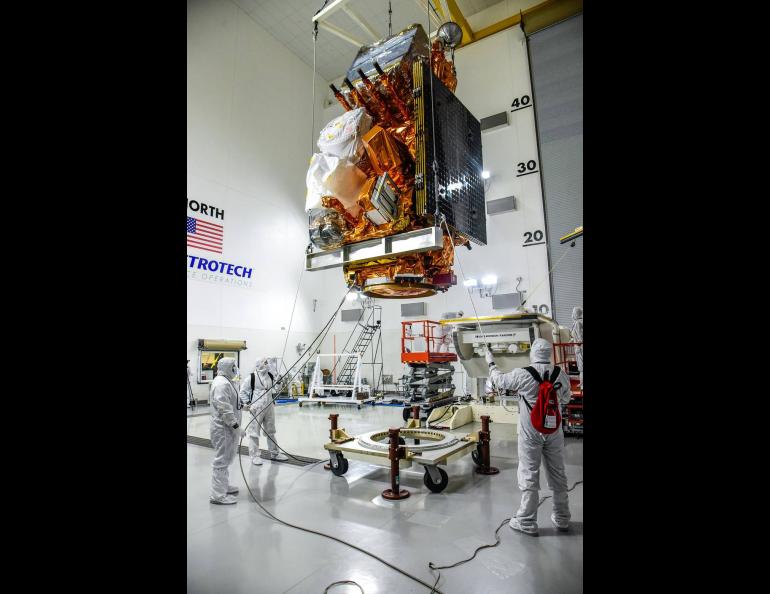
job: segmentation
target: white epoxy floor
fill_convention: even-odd
[[[366,405],[359,410],[350,405],[307,405],[288,404],[276,406],[276,440],[283,449],[293,454],[319,459],[329,457],[322,445],[328,440],[330,424],[328,416],[332,413],[338,414],[338,427],[345,429],[349,435],[356,435],[370,431],[403,426],[402,407]],[[187,416],[187,435],[209,439],[209,415],[196,412],[196,416]],[[493,436],[505,436],[509,439],[514,439],[516,429],[511,425],[499,425],[496,430],[492,429]],[[480,430],[480,423],[471,423],[451,432],[465,434]],[[242,414],[242,423],[245,427],[251,418],[249,414]],[[262,449],[267,449],[267,440],[262,436],[260,445]],[[248,445],[244,439],[243,445]]]
[[[436,576],[427,567],[428,560],[445,565],[470,556],[478,545],[494,542],[494,529],[517,508],[521,496],[516,484],[516,444],[514,427],[492,424],[492,461],[502,472],[495,476],[475,475],[470,455],[447,466],[450,482],[441,494],[430,493],[423,483],[421,467],[402,471],[401,486],[411,491],[411,497],[397,503],[382,499],[381,491],[389,486],[388,470],[351,460],[349,470],[343,477],[334,476],[319,465],[303,467],[265,461],[262,467],[254,467],[242,456],[246,480],[266,507],[280,518],[352,541],[432,584]],[[361,584],[366,594],[427,592],[431,591],[364,555],[332,541],[275,523],[261,512],[249,496],[237,460],[230,470],[232,483],[242,488],[235,506],[218,506],[208,503],[212,449],[188,444],[188,516],[187,575],[188,593],[321,593],[333,581],[352,579]],[[582,556],[583,484],[569,493],[573,522],[570,533],[559,533],[550,525],[551,499],[545,501],[539,511],[540,537],[533,538],[502,527],[500,546],[480,552],[474,561],[443,572],[438,587],[444,593],[582,593]],[[277,440],[286,450],[304,456],[327,459],[323,444],[328,437],[329,412],[339,412],[339,425],[352,434],[403,424],[399,407],[366,407],[361,410],[342,406],[311,406],[281,405],[276,412]],[[565,461],[570,486],[582,478],[582,439],[566,438]],[[188,417],[188,434],[208,438],[208,416]],[[332,588],[330,594],[360,592],[353,585]],[[478,423],[458,429],[459,434],[478,430]],[[541,470],[542,496],[550,494]]]

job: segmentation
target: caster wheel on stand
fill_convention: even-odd
[[[440,483],[435,483],[430,473],[426,467],[424,478],[424,483],[432,493],[439,493],[443,491],[448,484],[448,475],[444,470],[440,468],[436,468],[436,469],[440,475]]]
[[[482,461],[480,449],[477,447],[475,450],[471,452],[471,456],[474,463],[478,466],[482,466],[481,459]]]
[[[343,476],[347,471],[349,466],[348,461],[345,457],[340,454],[334,453],[330,457],[330,469],[335,476]]]

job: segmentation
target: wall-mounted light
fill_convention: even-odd
[[[482,277],[480,286],[477,280],[472,278],[464,281],[463,285],[470,291],[478,290],[479,297],[485,298],[486,297],[490,297],[496,292],[498,280],[497,276],[493,274],[489,274]]]
[[[484,179],[488,179],[491,177],[491,173],[489,171],[485,170],[483,172],[482,170],[481,177]]]

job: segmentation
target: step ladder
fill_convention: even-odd
[[[373,324],[359,324],[361,330],[350,352],[355,353],[359,353],[362,357],[370,345],[376,332],[380,329],[380,322]],[[352,377],[356,367],[356,360],[353,358],[348,358],[339,373],[337,379],[337,383],[344,384],[351,383]]]

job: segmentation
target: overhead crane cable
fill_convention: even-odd
[[[467,287],[467,292],[473,309],[476,316],[477,327],[484,341],[485,345],[487,344],[487,340],[486,335],[483,330],[480,323],[478,312],[475,305],[470,287]],[[461,262],[457,255],[456,246],[450,234],[449,235],[453,250],[453,258],[458,264],[464,285],[464,287],[466,278],[464,272]],[[445,217],[442,216],[441,222],[444,224],[448,234],[450,233]],[[494,383],[490,382],[493,394],[498,395],[497,389]]]
[[[282,351],[281,356],[281,362],[285,365],[283,362],[284,360],[286,349],[293,321],[296,306],[303,276],[305,270],[305,266],[303,261],[303,265],[301,265],[299,278],[297,282],[297,288],[295,294],[294,301],[292,307],[290,318]],[[288,373],[288,367],[287,370]]]
[[[279,384],[290,374],[290,370],[294,368],[302,359],[308,353],[315,348],[315,343],[320,337],[321,339],[318,346],[320,346],[325,338],[337,314],[344,303],[346,296],[351,290],[349,287],[345,292],[337,308],[321,330],[311,342],[305,350],[293,364],[289,366],[287,372],[279,377],[274,383]],[[289,381],[292,381],[304,364],[298,367],[298,371],[293,374]],[[258,398],[269,391],[269,388],[262,391],[262,392]],[[273,401],[277,399],[277,395],[273,399]],[[310,357],[308,357],[309,362]]]
[[[562,255],[556,263],[551,267],[547,273],[524,300],[522,303],[522,306],[534,295],[537,289],[548,279],[549,279],[551,274],[556,267],[564,258],[570,251],[571,245]]]
[[[429,55],[428,59],[431,101],[431,135],[433,147],[433,159],[431,165],[434,180],[433,187],[435,206],[434,216],[438,221],[439,213],[438,176],[437,151],[435,133],[435,100],[433,88],[433,72],[432,55],[431,28],[431,19],[430,10],[432,8],[431,0],[426,0],[426,11],[428,23],[428,35]],[[434,13],[439,16],[434,7]]]
[[[348,289],[340,302],[340,304],[324,327],[314,339],[305,351],[292,365],[289,369],[291,369],[312,349],[315,342],[320,338],[319,347],[328,334],[337,313],[341,308],[350,289]],[[263,427],[261,423],[257,420],[256,416],[252,415],[252,419],[244,427],[238,447],[242,447],[243,438],[246,430],[253,422],[256,422],[260,429],[275,446],[285,454],[294,459],[300,462],[305,462],[282,448],[278,443]],[[289,373],[287,370],[287,373],[277,379],[279,380],[272,380],[272,385],[268,388],[264,389],[257,399],[275,387],[276,383],[280,383]],[[304,365],[298,365],[297,369],[287,383],[291,383]],[[277,392],[268,405],[263,409],[274,405],[275,401],[278,397]],[[255,400],[253,393],[251,401]]]

